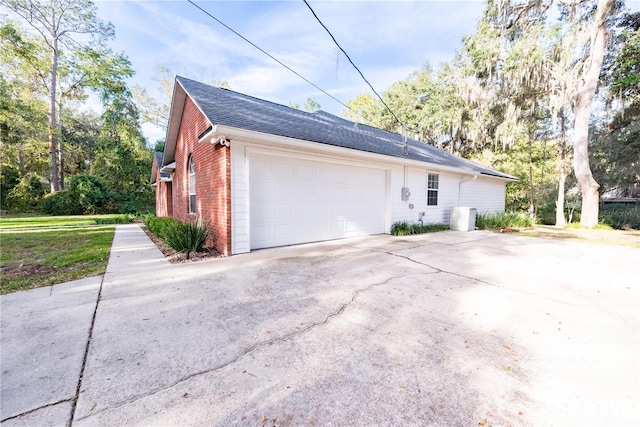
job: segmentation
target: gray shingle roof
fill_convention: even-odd
[[[157,168],[159,168],[162,164],[163,158],[163,154],[162,152],[154,151],[154,157],[155,161],[153,165],[151,181],[152,183],[156,181],[156,178],[155,173]],[[171,178],[171,174],[166,172],[160,172],[160,177],[168,179]]]
[[[233,91],[212,86],[179,76],[176,80],[213,125],[222,125],[356,150],[462,169],[474,173],[510,179],[514,177],[459,157],[440,149],[407,137],[407,150],[405,155],[405,143],[402,135],[353,122],[322,111],[310,113],[256,98]]]

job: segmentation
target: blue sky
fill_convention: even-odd
[[[112,22],[116,30],[116,39],[110,43],[114,50],[128,55],[136,72],[130,83],[144,86],[151,94],[155,93],[157,84],[153,79],[160,64],[170,67],[180,75],[211,83],[227,80],[233,90],[282,104],[297,103],[302,107],[308,97],[314,97],[325,111],[339,115],[344,107],[298,77],[185,1],[103,1],[97,2],[101,19]],[[309,4],[379,93],[385,91],[391,83],[404,78],[427,61],[434,67],[452,59],[464,35],[473,33],[484,5],[480,0],[452,1],[328,1],[308,0]],[[195,1],[226,24],[344,103],[370,90],[313,16],[302,0],[280,1],[209,1]],[[143,128],[150,142],[165,136],[162,132],[146,124]]]
[[[143,1],[96,0],[100,18],[114,23],[117,38],[110,43],[114,50],[128,55],[137,74],[130,81],[145,88],[153,95],[157,95],[157,83],[153,78],[158,75],[158,65],[168,66],[180,75],[215,84],[225,79],[233,90],[286,105],[293,103],[303,106],[308,97],[316,98],[324,111],[340,115],[344,107],[298,77],[231,32],[186,1],[147,0]],[[403,79],[427,61],[436,69],[440,63],[451,60],[461,45],[462,37],[473,33],[484,8],[483,0],[353,1],[307,0],[312,8],[378,92],[382,93],[395,81]],[[302,0],[272,1],[242,1],[194,0],[199,6],[344,103],[370,90],[313,16]],[[164,137],[164,131],[146,123],[142,128],[150,143]],[[640,11],[640,0],[627,0],[627,7],[634,11]]]

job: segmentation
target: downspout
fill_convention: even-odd
[[[461,184],[467,182],[473,181],[477,179],[478,175],[477,174],[470,178],[462,179],[459,181],[458,190],[458,201],[457,206],[460,207],[461,191]]]

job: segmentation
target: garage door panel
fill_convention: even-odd
[[[323,183],[328,183],[332,182],[332,178],[333,176],[332,171],[330,167],[321,165],[322,166],[317,166],[315,169],[315,180],[320,183],[325,182]]]
[[[294,166],[289,164],[282,163],[278,163],[273,169],[273,173],[275,177],[279,178],[288,179],[293,179],[294,177]]]
[[[385,171],[377,169],[264,155],[254,155],[249,158],[250,165],[249,170],[250,223],[251,249],[372,234],[384,233],[385,199]]]
[[[268,177],[272,176],[271,167],[272,163],[264,160],[256,159],[257,160],[251,163],[251,175],[257,177]]]

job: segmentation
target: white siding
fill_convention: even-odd
[[[419,212],[425,212],[423,223],[448,223],[449,221],[451,207],[457,206],[459,177],[455,175],[421,168],[406,168],[406,186],[410,189],[411,195],[408,201],[401,201],[401,190],[405,183],[405,167],[393,167],[392,172],[391,187],[392,223],[400,221],[417,222],[419,218]],[[439,174],[438,206],[427,206],[427,179],[428,173]],[[408,208],[413,203],[413,209]]]
[[[460,183],[460,206],[476,208],[478,213],[485,213],[504,212],[505,206],[505,181],[479,177],[475,180]]]
[[[250,251],[249,242],[249,225],[248,202],[248,174],[246,158],[246,145],[238,141],[234,141],[231,145],[231,188],[232,198],[231,202],[232,206],[232,239],[231,250],[232,254],[246,253]]]

